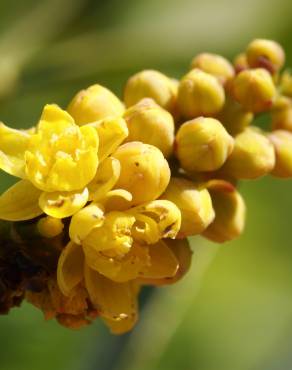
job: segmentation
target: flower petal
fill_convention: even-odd
[[[88,184],[89,194],[89,199],[92,200],[97,201],[104,197],[107,193],[109,191],[113,188],[119,177],[120,173],[120,164],[118,160],[112,157],[108,157],[100,164],[98,168],[95,176],[92,181]]]
[[[28,220],[37,217],[43,213],[38,203],[41,191],[34,187],[29,181],[25,180],[20,180],[0,196],[0,219],[5,220],[13,221],[17,221]]]
[[[128,318],[136,319],[137,313],[137,293],[131,282],[123,283],[117,283],[101,275],[97,272],[93,270],[85,264],[85,283],[91,302],[98,310],[101,316],[108,319],[117,321]]]
[[[80,209],[85,206],[88,200],[88,189],[86,188],[79,192],[43,192],[40,197],[39,201],[39,205],[43,212],[50,216],[57,218],[63,218],[71,216],[75,213]]]
[[[160,279],[167,278],[175,276],[175,275],[178,270],[179,266],[178,261],[174,254],[164,241],[159,241],[157,244],[149,246],[149,252],[151,261],[150,265],[143,274],[143,277],[153,279]]]
[[[100,162],[114,152],[117,148],[124,140],[128,135],[128,130],[127,125],[124,119],[120,118],[106,118],[106,119],[93,123],[87,124],[94,127],[95,127],[98,133],[100,144],[99,148],[98,155]]]
[[[2,123],[0,123],[0,168],[6,172],[12,175],[17,177],[24,178],[25,174],[24,167],[25,169],[24,153],[28,145],[30,135],[26,132],[14,129],[8,127]]]
[[[132,194],[126,190],[122,189],[116,189],[108,192],[104,198],[100,200],[106,211],[107,212],[113,211],[115,210],[122,211],[127,209],[130,208],[130,203],[132,200]]]
[[[40,122],[44,121],[49,122],[57,122],[62,121],[70,123],[74,123],[74,120],[69,113],[62,109],[56,104],[46,104],[44,108],[41,115]]]
[[[80,244],[82,240],[84,240],[87,235],[91,232],[94,227],[100,227],[104,220],[104,212],[102,206],[92,203],[79,211],[73,215],[70,223],[69,230],[69,235],[71,240],[78,244]]]
[[[58,262],[57,273],[57,277],[58,285],[61,291],[65,296],[69,296],[74,287],[75,287],[80,283],[83,278],[84,270],[84,256],[83,251],[81,246],[76,244],[72,242],[69,242],[62,252],[59,258]]]

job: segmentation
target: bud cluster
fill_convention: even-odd
[[[258,178],[268,174],[284,178],[292,177],[292,74],[280,72],[285,60],[283,49],[274,41],[256,39],[231,63],[219,54],[203,53],[194,57],[189,71],[179,81],[154,70],[145,70],[134,75],[125,83],[122,101],[105,87],[97,84],[77,93],[65,110],[54,104],[46,105],[37,125],[29,130],[16,130],[0,124],[0,169],[21,179],[0,196],[0,219],[8,223],[13,230],[20,230],[15,242],[24,246],[33,234],[34,247],[24,248],[31,261],[35,259],[42,282],[41,288],[36,291],[27,277],[24,284],[17,284],[17,295],[25,298],[44,312],[46,318],[56,318],[62,325],[72,328],[80,328],[100,316],[115,334],[131,330],[137,320],[138,312],[137,298],[142,285],[164,285],[174,283],[184,276],[190,266],[191,252],[187,238],[198,234],[219,244],[239,237],[244,228],[246,208],[243,198],[237,189],[238,180]],[[268,132],[257,127],[255,118],[262,113],[270,113],[272,129]],[[45,257],[50,256],[50,244],[54,255],[48,268]]]

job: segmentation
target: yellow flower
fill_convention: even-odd
[[[0,219],[16,221],[34,218],[44,213],[55,218],[62,218],[70,216],[86,205],[88,199],[96,199],[102,196],[113,187],[119,176],[119,165],[118,161],[108,156],[118,147],[128,134],[127,126],[123,118],[115,118],[107,119],[79,127],[68,113],[55,105],[46,105],[36,129],[28,132],[10,129],[2,124],[0,128],[0,167],[5,171],[22,179],[0,196]],[[101,164],[98,168],[99,161]]]
[[[178,279],[184,273],[187,258],[181,258],[184,265],[180,267],[180,260],[168,245],[161,238],[175,238],[180,228],[181,218],[179,209],[172,203],[166,200],[156,200],[122,212],[118,211],[104,212],[104,199],[99,204],[92,203],[75,214],[72,218],[69,230],[71,240],[63,250],[59,259],[57,273],[57,281],[62,294],[67,297],[71,297],[83,281],[92,304],[114,332],[123,332],[129,330],[137,320],[136,281],[139,277],[145,280],[162,281],[166,279]]]

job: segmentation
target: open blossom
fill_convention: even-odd
[[[38,273],[35,277],[22,270],[10,250],[0,258],[0,284],[4,270],[6,291],[0,293],[0,310],[6,312],[21,301],[23,297],[44,312],[46,319],[54,318],[65,327],[78,329],[100,317],[113,333],[119,334],[130,330],[136,323],[138,316],[138,295],[144,285],[161,286],[175,283],[185,275],[190,267],[192,254],[187,237],[200,235],[214,242],[221,243],[237,238],[244,231],[246,212],[245,202],[237,188],[238,180],[253,179],[270,174],[276,177],[291,178],[292,174],[292,78],[289,72],[280,73],[285,57],[282,48],[273,41],[258,39],[249,44],[245,52],[239,55],[232,64],[226,59],[216,54],[202,53],[194,57],[190,70],[179,82],[156,71],[148,70],[137,73],[126,82],[123,102],[105,87],[96,84],[76,94],[66,111],[55,105],[46,105],[37,126],[29,130],[16,130],[0,124],[0,169],[21,179],[0,196],[0,219],[9,242]],[[255,127],[254,116],[263,112],[271,115],[272,133]],[[20,273],[19,285],[6,280],[10,268]]]

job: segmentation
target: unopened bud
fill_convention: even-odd
[[[161,150],[165,157],[168,157],[172,151],[174,139],[174,123],[172,115],[167,111],[162,108],[151,99],[145,98],[135,105],[127,109],[123,118],[126,120],[129,131],[127,141],[140,141],[144,143],[153,145]]]
[[[275,154],[273,146],[269,140],[260,130],[252,127],[246,129],[235,137],[234,146],[233,151],[222,168],[223,173],[236,179],[254,179],[266,175],[273,170],[275,163]]]
[[[251,68],[266,68],[269,72],[273,74],[279,70],[283,66],[285,59],[285,54],[283,48],[276,42],[271,40],[261,39],[254,39],[248,46],[246,52],[248,62]]]
[[[169,185],[164,193],[161,197],[162,199],[166,199],[176,204],[176,206],[181,210],[181,228],[176,238],[184,238],[202,233],[213,220],[215,216],[210,195],[207,189],[183,178],[171,178]]]
[[[124,112],[124,107],[122,103],[111,91],[104,87],[100,85],[96,84],[91,86],[85,90],[81,90],[73,99],[68,106],[67,110],[74,119],[77,124],[82,125],[88,123],[94,122],[100,120],[111,117],[121,117]]]
[[[252,70],[246,70],[239,73],[234,80],[232,89],[234,98],[248,111],[256,113],[267,111],[271,108],[276,95],[276,91],[274,83],[270,74],[264,69],[259,68]]]
[[[201,117],[184,123],[179,129],[176,136],[176,143],[175,147],[177,156],[183,169],[188,172],[213,171],[221,167],[232,151],[233,147],[233,139],[227,132],[222,124],[217,120],[213,118],[207,118]]]
[[[268,135],[274,147],[276,156],[276,161],[275,166],[271,173],[273,176],[283,178],[292,178],[292,133],[287,131],[281,130],[277,130]]]
[[[215,212],[215,219],[203,233],[203,235],[208,239],[218,243],[222,243],[237,238],[243,231],[245,224],[245,219],[246,209],[244,201],[242,197],[231,183],[221,180],[210,180],[207,186],[211,196],[213,205]]]
[[[289,71],[285,71],[281,76],[279,86],[279,88],[282,94],[289,97],[292,97],[292,76],[290,72]]]
[[[292,105],[288,105],[282,109],[278,109],[272,112],[271,116],[272,118],[272,130],[284,130],[292,132]]]
[[[113,154],[113,156],[120,161],[121,169],[120,176],[114,188],[121,188],[129,191],[132,195],[132,205],[138,205],[142,203],[156,199],[165,191],[170,179],[170,171],[168,163],[159,149],[151,145],[140,143],[142,142],[132,142],[121,145]]]
[[[231,63],[225,58],[219,55],[210,53],[202,53],[193,58],[191,64],[191,68],[197,68],[214,76],[224,85],[226,82],[234,77],[234,69]]]
[[[174,112],[176,108],[177,90],[177,83],[163,74],[157,71],[153,70],[144,70],[130,77],[125,86],[124,93],[124,101],[127,108],[137,103],[144,98],[151,98],[158,104],[165,109],[171,112]]]
[[[38,221],[37,226],[39,233],[43,236],[47,238],[52,238],[62,233],[64,227],[63,223],[60,219],[49,216],[47,216],[42,218]]]
[[[239,73],[249,68],[248,61],[247,63],[247,58],[245,53],[241,53],[237,55],[234,60],[233,63],[236,73]]]
[[[217,79],[217,78],[199,69],[193,69],[183,77],[180,83],[178,91],[178,108],[183,117],[188,118],[194,118],[200,116],[214,116],[220,111],[224,104],[225,98],[224,89]]]
[[[243,131],[246,127],[250,125],[252,121],[254,116],[252,112],[245,111],[241,105],[233,99],[227,95],[226,101],[222,110],[217,116],[218,120],[222,123],[228,132],[230,134],[233,136]]]

